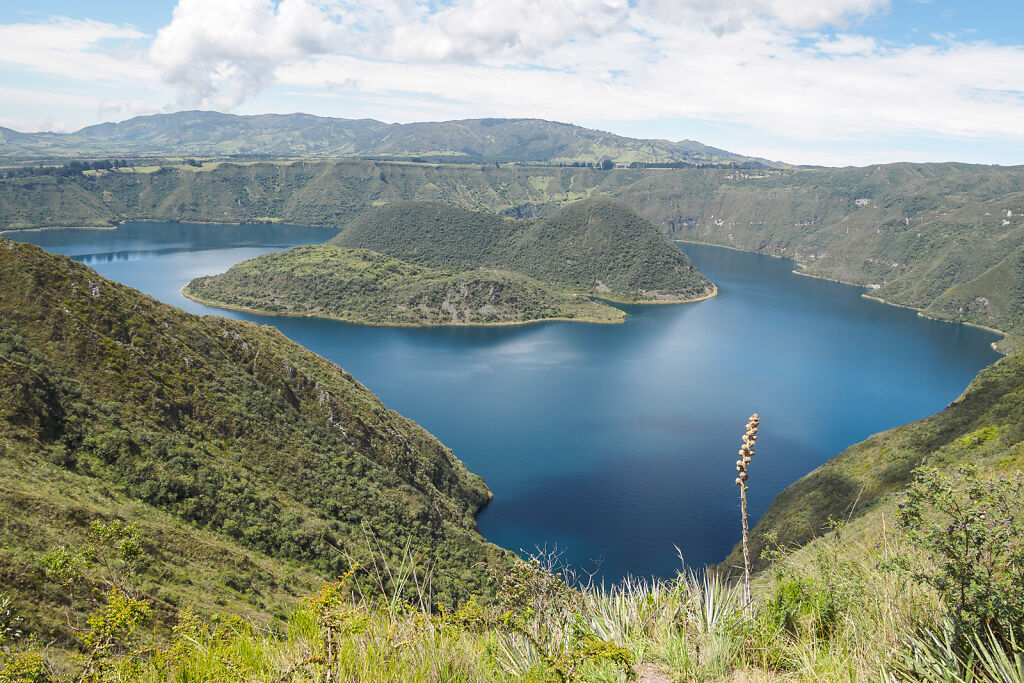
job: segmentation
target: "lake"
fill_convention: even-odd
[[[984,330],[923,319],[911,311],[863,299],[859,288],[797,276],[788,261],[707,246],[681,245],[694,262],[720,288],[718,297],[689,305],[622,306],[631,315],[624,325],[605,325],[558,322],[498,328],[400,328],[368,327],[324,320],[253,315],[206,307],[183,298],[179,289],[193,277],[221,272],[242,260],[295,245],[322,242],[337,233],[333,230],[273,225],[238,226],[136,223],[109,230],[52,230],[5,234],[81,260],[104,275],[186,310],[271,324],[302,345],[339,363],[393,408],[418,422],[452,449],[475,472],[485,477],[496,498],[479,516],[480,532],[493,543],[527,552],[541,546],[564,553],[563,559],[613,581],[627,574],[669,576],[680,566],[676,546],[692,567],[721,561],[740,538],[739,506],[734,464],[747,417],[756,410],[763,419],[750,479],[751,512],[756,519],[784,487],[845,448],[870,434],[935,413],[957,397],[980,369],[999,358],[989,345],[998,337]]]

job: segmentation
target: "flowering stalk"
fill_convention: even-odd
[[[748,474],[747,469],[754,453],[754,446],[756,442],[759,423],[759,415],[754,412],[746,425],[746,431],[742,439],[742,446],[739,451],[740,459],[736,461],[736,467],[739,474],[735,481],[740,487],[742,526],[742,540],[745,575],[744,590],[746,605],[751,603],[751,565],[748,540],[747,486]]]

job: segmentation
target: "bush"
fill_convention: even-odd
[[[917,580],[936,589],[949,612],[957,638],[965,639],[990,630],[1007,645],[1014,637],[1019,642],[1024,634],[1024,526],[1021,522],[1021,495],[1024,485],[1019,473],[1014,478],[982,479],[973,465],[963,465],[948,475],[930,467],[919,468],[899,507],[899,530],[914,548],[914,553],[901,555],[894,564]]]

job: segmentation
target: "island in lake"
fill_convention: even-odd
[[[218,275],[193,279],[182,291],[187,297],[211,305],[279,314],[320,316],[370,324],[417,325],[514,324],[545,320],[567,320],[608,323],[621,322],[626,314],[605,301],[629,303],[683,303],[715,295],[715,287],[655,225],[621,202],[606,198],[592,198],[569,204],[547,218],[511,219],[484,212],[468,211],[429,201],[396,202],[364,212],[325,245],[299,247],[245,261]]]

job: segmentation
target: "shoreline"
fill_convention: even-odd
[[[924,309],[919,308],[909,305],[896,303],[868,293],[875,290],[868,289],[859,296],[866,299],[890,306],[915,311],[919,317],[930,320],[954,324],[959,324],[981,329],[1002,336],[1001,342],[1007,337],[1008,333],[999,329],[964,320],[953,320],[940,318],[925,314]],[[810,278],[822,280],[866,289],[864,285],[807,273],[794,269],[795,274]],[[996,348],[997,342],[991,344],[993,349],[1004,355],[1007,355]],[[804,264],[798,264],[802,269]]]
[[[599,295],[580,295],[615,304],[644,306],[649,305],[674,305],[694,303],[710,299],[718,295],[719,291],[717,285],[711,282],[712,288],[711,293],[699,297],[688,299],[653,300],[627,301],[615,299]]]
[[[228,226],[247,226],[270,225],[285,227],[307,228],[327,230],[340,230],[341,226],[316,225],[298,224],[281,221],[247,221],[243,222],[229,221],[190,220],[186,221],[176,220],[168,220],[148,218],[138,218],[134,219],[119,221],[115,225],[97,226],[56,226],[13,228],[0,228],[0,236],[9,233],[36,232],[54,230],[114,230],[127,223],[151,223],[190,224]]]
[[[796,261],[790,257],[759,251],[752,251],[732,246],[700,241],[683,239],[669,238],[673,242],[677,243],[692,244],[700,246],[706,246],[726,249],[738,252],[770,257],[775,259]]]
[[[874,291],[869,289],[864,285],[852,282],[810,273],[804,272],[805,265],[795,261],[794,262],[798,266],[791,271],[796,275],[835,283],[858,288],[865,290],[865,293],[861,296],[865,296],[867,291]]]
[[[446,327],[502,327],[519,326],[551,322],[571,322],[604,325],[624,324],[628,316],[624,311],[623,316],[617,320],[599,320],[580,318],[557,317],[525,320],[521,321],[505,321],[489,323],[474,322],[466,323],[414,323],[376,322],[350,319],[337,316],[290,312],[274,312],[246,307],[221,303],[203,299],[186,291],[187,285],[181,288],[180,293],[186,298],[196,303],[216,308],[267,316],[276,316],[333,320],[350,324],[379,327],[423,328]]]
[[[53,230],[116,230],[119,224],[111,226],[53,226],[26,228],[5,228],[0,231],[0,237],[10,233],[39,232]]]
[[[196,303],[211,307],[258,315],[324,319],[353,324],[380,327],[429,328],[436,327],[500,327],[528,325],[549,322],[571,322],[607,325],[624,324],[630,315],[618,308],[623,315],[616,320],[602,320],[583,318],[555,317],[516,321],[449,323],[421,323],[383,322],[359,320],[326,314],[301,313],[297,312],[275,312],[219,302],[202,298],[188,291],[188,282],[179,291],[182,296]],[[708,300],[718,295],[719,290],[716,284],[712,283],[712,291],[708,294],[691,299],[677,300],[624,301],[591,295],[579,295],[584,297],[613,304],[646,306],[647,305],[681,305]]]
[[[734,247],[690,240],[681,240],[676,239],[672,241],[676,242],[721,248],[752,254],[769,256],[773,258],[786,259],[793,261],[796,266],[792,271],[795,275],[866,289],[860,295],[863,298],[886,305],[915,311],[918,317],[939,322],[964,325],[984,330],[1001,336],[1003,338],[990,344],[992,349],[1004,356],[1009,354],[999,349],[998,344],[1006,339],[1009,333],[996,328],[964,320],[952,320],[939,318],[925,314],[924,309],[904,304],[895,303],[869,293],[874,290],[867,289],[864,285],[852,282],[804,272],[806,265],[788,257],[746,250]]]

